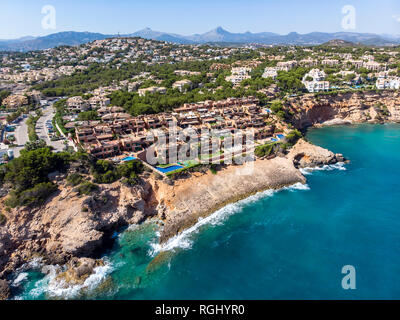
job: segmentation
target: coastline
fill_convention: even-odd
[[[300,183],[304,185],[307,181],[300,169],[334,164],[346,161],[342,155],[333,153],[323,148],[311,144],[301,139],[292,149],[286,157],[278,157],[268,160],[257,160],[253,163],[249,163],[239,166],[230,166],[215,174],[208,172],[204,174],[197,174],[187,179],[177,182],[172,186],[161,183],[157,183],[154,187],[158,198],[161,217],[165,217],[163,229],[160,236],[160,243],[163,244],[173,237],[196,224],[200,218],[204,218],[229,204],[234,203],[266,190],[277,190]]]

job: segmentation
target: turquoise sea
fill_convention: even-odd
[[[47,299],[55,297],[105,299],[393,299],[400,297],[400,124],[377,125],[341,126],[310,130],[307,137],[312,142],[339,153],[343,153],[352,162],[344,166],[326,167],[322,170],[308,172],[308,185],[299,185],[276,192],[268,191],[222,209],[170,242],[163,248],[157,247],[157,227],[151,224],[128,230],[120,235],[114,249],[106,255],[107,265],[96,272],[85,284],[89,289],[82,291],[77,288],[62,288],[52,280],[52,275],[44,277],[39,271],[21,272],[15,282],[18,299]],[[342,267],[346,265],[353,265],[356,270],[356,290],[343,290],[341,284],[343,276]]]

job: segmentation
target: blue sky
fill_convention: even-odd
[[[341,11],[344,5],[353,5],[356,9],[356,29],[347,31],[396,34],[400,34],[400,0],[328,0],[273,0],[140,0],[36,0],[32,1],[24,0],[2,0],[0,6],[0,39],[7,39],[30,35],[38,36],[63,31],[87,31],[111,34],[122,33],[130,33],[149,26],[154,30],[184,34],[201,33],[208,31],[216,27],[221,26],[231,32],[259,32],[266,31],[284,34],[294,31],[301,33],[306,33],[315,31],[328,32],[344,31],[341,25],[343,15]],[[44,5],[53,5],[56,10],[56,30],[43,29],[41,23],[43,16],[41,10]]]

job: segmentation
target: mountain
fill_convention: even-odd
[[[87,43],[96,40],[100,40],[112,37],[115,35],[106,35],[98,33],[82,32],[76,32],[70,31],[68,32],[63,32],[52,34],[46,36],[40,37],[26,37],[14,40],[0,40],[0,51],[21,51],[42,50],[52,48],[59,46],[66,45],[72,46]]]
[[[221,44],[225,43],[234,44],[244,44],[255,43],[267,45],[321,45],[333,40],[341,40],[358,44],[380,46],[400,45],[400,35],[380,35],[368,33],[339,32],[335,33],[314,32],[306,34],[301,34],[294,32],[284,35],[269,32],[253,33],[249,31],[242,33],[232,33],[220,27],[216,28],[203,34],[185,35],[156,31],[149,28],[143,29],[131,34],[121,35],[124,37],[141,37],[147,39],[170,42],[180,44]],[[120,35],[107,35],[99,33],[81,32],[74,32],[73,31],[56,33],[41,37],[28,37],[12,40],[0,40],[0,51],[18,51],[41,50],[63,45],[75,46],[96,40],[114,37],[119,37]]]
[[[139,37],[147,39],[177,43],[182,44],[189,44],[194,43],[189,40],[187,40],[182,36],[177,34],[167,33],[157,31],[153,31],[153,30],[149,28],[146,28],[131,34],[125,35],[123,36],[134,37]]]
[[[294,32],[284,35],[269,32],[253,33],[249,31],[242,33],[232,33],[226,30],[221,27],[217,27],[209,32],[187,36],[176,34],[154,31],[149,28],[136,32],[131,36],[138,36],[149,39],[173,42],[183,44],[191,43],[195,44],[214,43],[235,43],[239,44],[256,43],[270,45],[319,45],[336,39],[368,45],[395,45],[400,44],[400,36],[393,36],[381,35],[366,33],[358,33],[344,32],[330,33],[314,32],[306,34],[301,34]]]
[[[331,40],[323,44],[322,45],[322,46],[331,47],[351,47],[356,45],[352,42],[347,41],[339,39],[333,39],[335,40]]]

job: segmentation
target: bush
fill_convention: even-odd
[[[69,185],[74,186],[74,187],[78,185],[83,181],[83,176],[78,173],[73,173],[67,177],[67,181]]]
[[[0,184],[7,183],[12,189],[8,200],[9,205],[13,207],[27,205],[31,206],[36,205],[40,205],[46,198],[50,194],[58,188],[48,180],[48,174],[56,171],[60,171],[64,170],[73,157],[67,153],[53,153],[49,147],[30,150],[28,149],[21,151],[21,156],[13,160],[0,168]]]
[[[89,195],[98,190],[99,188],[97,185],[90,182],[84,182],[78,187],[74,190],[80,195]]]
[[[0,226],[5,224],[7,220],[6,216],[4,214],[0,213]]]
[[[297,142],[302,136],[301,132],[297,130],[292,130],[286,137],[286,141],[287,143],[290,147],[296,144]]]
[[[9,207],[26,206],[33,207],[41,205],[45,202],[49,195],[53,194],[57,190],[57,186],[50,182],[38,183],[35,187],[26,190],[20,193],[15,192],[11,192],[10,197],[6,201],[6,205],[11,206]]]
[[[132,161],[116,166],[112,162],[104,160],[98,160],[92,168],[92,172],[96,182],[104,184],[109,184],[119,180],[119,179],[124,178],[124,183],[131,185],[137,184],[138,177],[137,175],[143,172],[143,165],[138,161]]]
[[[267,157],[271,155],[275,149],[276,143],[271,143],[269,144],[265,144],[267,145],[260,146],[255,149],[255,155],[260,158],[265,157]]]

